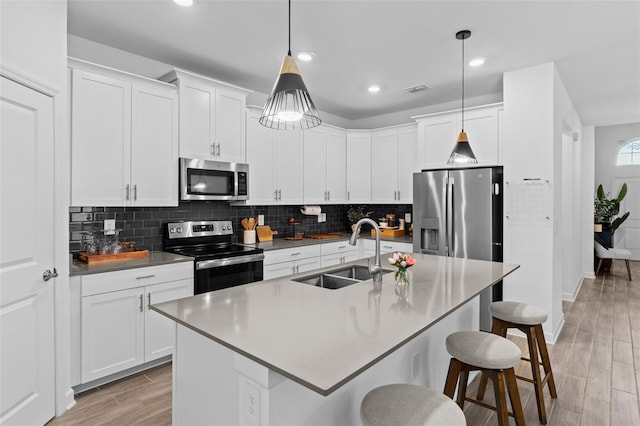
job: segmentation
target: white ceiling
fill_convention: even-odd
[[[583,124],[600,126],[640,121],[640,1],[510,1],[292,0],[292,52],[310,51],[316,54],[312,62],[298,64],[305,82],[318,109],[352,120],[400,111],[460,101],[461,95],[461,41],[454,39],[457,30],[470,29],[473,35],[465,43],[466,60],[484,56],[486,63],[480,68],[466,68],[466,98],[502,93],[502,72],[554,61]],[[287,0],[196,0],[191,8],[179,7],[169,0],[68,0],[68,32],[77,36],[209,76],[260,92],[269,93],[287,49]],[[424,83],[431,89],[409,95],[401,89]],[[367,86],[376,83],[382,90],[374,95],[368,93]]]

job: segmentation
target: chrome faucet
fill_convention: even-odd
[[[362,218],[356,223],[351,237],[349,243],[351,245],[356,245],[357,236],[359,231],[362,224],[367,223],[373,226],[376,231],[375,261],[373,265],[369,262],[369,271],[372,275],[374,283],[380,283],[382,280],[382,270],[380,262],[380,230],[378,225],[375,221],[370,218]]]

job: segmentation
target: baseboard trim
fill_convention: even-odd
[[[111,375],[94,380],[90,382],[80,384],[73,387],[73,391],[77,394],[94,388],[135,374],[172,361],[172,355],[168,355],[166,356],[150,362],[143,364],[115,373]]]
[[[583,277],[585,276],[581,277],[573,293],[569,293],[563,292],[562,295],[562,300],[565,301],[574,302],[576,299],[579,292],[584,281],[585,277]]]

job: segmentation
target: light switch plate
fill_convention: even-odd
[[[104,222],[104,230],[106,235],[111,235],[115,234],[115,219],[105,219]]]
[[[318,223],[321,223],[326,222],[326,213],[320,213],[318,216]]]
[[[260,226],[264,226],[264,215],[258,215],[258,225]]]

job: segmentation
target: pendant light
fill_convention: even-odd
[[[321,120],[301,76],[296,63],[291,54],[291,0],[289,0],[289,44],[288,52],[283,61],[281,69],[272,91],[265,105],[259,121],[263,126],[280,130],[295,130],[312,128],[321,124]]]
[[[467,135],[464,129],[464,70],[465,66],[464,59],[464,40],[470,38],[471,34],[470,30],[462,30],[456,33],[456,39],[462,40],[462,122],[461,131],[459,134],[456,142],[447,163],[450,165],[468,165],[477,164],[478,162],[469,143]]]

